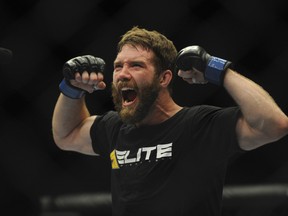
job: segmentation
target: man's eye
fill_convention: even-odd
[[[118,70],[122,68],[122,66],[120,65],[114,65],[114,70]]]
[[[131,66],[136,67],[142,67],[142,65],[138,63],[135,63]]]

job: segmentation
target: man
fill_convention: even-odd
[[[172,42],[160,33],[135,27],[123,35],[118,45],[118,53],[114,62],[112,92],[116,111],[112,111],[100,116],[91,116],[86,108],[84,95],[106,87],[102,72],[105,64],[103,60],[90,56],[75,57],[65,64],[64,79],[60,85],[61,94],[57,102],[53,117],[53,134],[56,143],[61,149],[75,151],[90,155],[99,155],[110,158],[112,170],[111,176],[112,186],[113,215],[184,215],[219,216],[221,212],[221,198],[227,163],[230,157],[239,152],[256,148],[279,139],[288,133],[288,119],[269,95],[257,84],[232,70],[230,62],[210,55],[200,46],[192,46],[185,48],[178,53]],[[171,96],[171,84],[175,62],[178,69],[178,75],[190,84],[211,82],[224,87],[239,106],[238,107],[222,108],[203,105],[189,108],[176,105]]]

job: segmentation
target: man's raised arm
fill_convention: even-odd
[[[288,118],[278,106],[269,94],[260,86],[251,80],[230,69],[232,64],[231,62],[208,54],[202,47],[196,45],[183,48],[178,54],[176,62],[176,66],[178,67],[178,75],[191,84],[204,84],[208,82],[224,87],[238,105],[240,108],[242,114],[239,118],[236,128],[237,136],[240,147],[245,150],[251,150],[268,143],[274,142],[288,134]]]
[[[85,93],[91,93],[96,90],[105,89],[106,85],[103,81],[103,74],[105,63],[102,59],[90,55],[88,56],[80,56],[72,59],[65,63],[63,70],[64,78],[59,86],[61,93],[57,101],[54,111],[52,121],[52,129],[54,141],[58,147],[64,150],[76,151],[85,154],[96,155],[92,147],[92,142],[90,136],[90,129],[96,117],[97,116],[91,116],[86,106],[85,99]]]

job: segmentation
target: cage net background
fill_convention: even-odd
[[[103,58],[107,64],[105,75],[106,82],[111,83],[112,63],[116,54],[116,45],[121,35],[134,26],[144,27],[150,30],[156,30],[164,34],[173,41],[178,50],[190,45],[200,45],[211,54],[232,61],[237,71],[255,81],[268,91],[285,113],[288,114],[287,81],[288,43],[288,32],[287,3],[283,1],[237,0],[233,1],[183,0],[152,1],[110,0],[74,0],[51,1],[39,0],[17,1],[0,0],[0,46],[13,50],[13,61],[9,64],[1,65],[0,99],[1,129],[0,137],[1,147],[0,165],[1,169],[0,187],[1,211],[8,210],[11,215],[18,213],[22,215],[38,215],[41,210],[39,198],[49,195],[54,196],[63,194],[105,192],[110,190],[109,173],[109,162],[96,157],[86,156],[77,153],[60,151],[53,142],[51,130],[51,121],[53,109],[59,94],[58,86],[62,79],[62,66],[65,61],[78,55],[89,54]],[[238,157],[231,161],[227,174],[226,185],[274,184],[288,184],[288,138],[284,138],[276,142]],[[224,89],[210,84],[203,86],[189,85],[177,78],[174,84],[174,98],[181,106],[191,106],[199,104],[209,104],[219,106],[230,106],[235,104]],[[92,114],[100,114],[113,108],[109,87],[104,91],[99,91],[87,96],[87,103]]]

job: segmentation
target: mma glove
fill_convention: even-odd
[[[227,69],[232,66],[232,62],[213,56],[209,55],[202,47],[196,45],[194,46],[189,46],[180,50],[177,56],[176,61],[176,66],[177,70],[181,70],[186,71],[191,70],[194,68],[204,74],[204,78],[209,82],[210,82],[219,86],[222,86],[223,84],[224,77]]]
[[[105,63],[103,59],[89,55],[85,55],[83,56],[79,56],[71,59],[66,62],[63,66],[63,70],[62,70],[64,78],[60,84],[59,87],[60,91],[66,96],[73,99],[78,99],[84,96],[86,92],[85,90],[78,88],[74,86],[70,83],[70,80],[75,79],[75,75],[78,71],[81,75],[84,71],[86,71],[90,74],[92,72],[99,72],[103,73],[105,68]]]

